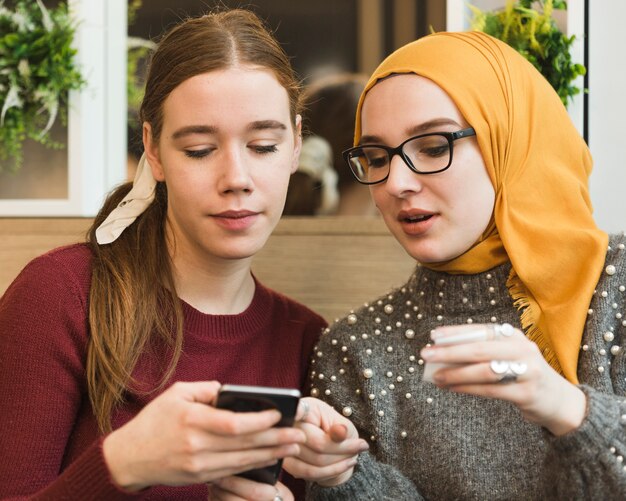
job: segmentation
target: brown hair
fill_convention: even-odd
[[[290,176],[287,195],[283,212],[284,215],[305,216],[312,216],[316,214],[322,203],[322,183],[306,173],[297,171]]]
[[[355,115],[360,96],[368,80],[366,75],[355,73],[343,73],[328,76],[310,84],[305,93],[305,112],[303,125],[307,132],[324,138],[330,143],[333,153],[333,163],[338,175],[338,188],[341,193],[346,187],[355,185],[356,181],[351,173],[342,156],[342,152],[353,145]]]
[[[167,247],[164,224],[167,216],[167,190],[164,183],[157,183],[155,201],[113,243],[100,246],[96,241],[95,230],[129,191],[133,184],[127,182],[112,192],[96,217],[88,235],[88,241],[94,254],[89,310],[90,337],[87,355],[87,380],[89,396],[101,431],[111,431],[111,413],[123,402],[125,390],[141,388],[141,383],[133,379],[132,372],[141,355],[158,343],[169,348],[161,355],[162,378],[155,390],[162,388],[171,377],[181,353],[183,340],[183,321],[182,308],[176,294],[172,269]],[[196,75],[241,64],[249,64],[271,70],[288,93],[292,122],[300,111],[300,86],[285,52],[257,16],[246,10],[235,9],[211,13],[201,17],[188,19],[175,27],[164,36],[152,58],[147,77],[145,95],[140,110],[141,121],[150,123],[154,142],[158,142],[163,124],[163,103],[172,91],[184,81]]]

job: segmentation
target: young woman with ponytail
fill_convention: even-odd
[[[229,476],[291,456],[294,473],[313,478],[321,465],[339,473],[353,467],[355,453],[363,446],[347,419],[335,413],[323,424],[314,421],[315,412],[306,413],[308,426],[318,425],[322,438],[331,443],[331,428],[337,423],[342,439],[331,454],[307,468],[307,460],[316,457],[301,428],[274,428],[279,412],[237,413],[213,408],[220,383],[303,388],[310,354],[326,322],[311,310],[261,285],[250,272],[251,259],[264,245],[282,214],[290,174],[296,169],[300,145],[299,86],[284,51],[256,16],[246,10],[231,10],[184,21],[164,36],[151,61],[141,113],[145,151],[133,181],[112,192],[89,230],[88,242],[50,251],[29,263],[0,300],[0,497],[50,499],[208,499],[210,482],[215,496],[227,496]],[[282,482],[274,486],[247,481],[242,484],[250,499],[293,499],[293,495]],[[308,398],[306,409],[324,408],[322,403]]]

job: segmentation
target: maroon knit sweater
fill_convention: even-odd
[[[26,498],[82,500],[93,499],[207,499],[207,487],[203,485],[180,487],[155,486],[132,495],[121,492],[112,482],[102,454],[102,436],[98,430],[86,390],[85,365],[88,335],[88,302],[91,277],[91,253],[86,245],[80,244],[54,250],[30,262],[0,299],[0,498],[22,499]],[[243,313],[236,315],[206,315],[184,303],[184,350],[171,382],[216,380],[222,383],[230,383],[303,388],[310,353],[325,323],[323,319],[305,307],[256,283],[256,290],[252,303]],[[113,429],[118,428],[137,414],[156,394],[145,395],[129,393],[126,404],[112,418]],[[157,361],[144,354],[133,374],[140,381],[154,384],[158,379]]]

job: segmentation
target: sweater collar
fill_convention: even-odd
[[[271,318],[273,298],[269,290],[260,283],[253,274],[255,285],[255,293],[249,306],[242,312],[238,314],[222,315],[208,314],[201,312],[181,299],[184,317],[186,333],[195,333],[200,337],[205,337],[209,332],[212,339],[219,339],[242,338],[259,331],[267,326]]]
[[[426,268],[418,265],[406,285],[413,298],[414,310],[425,315],[435,316],[448,315],[465,315],[469,318],[492,311],[495,304],[512,306],[512,300],[507,289],[506,284],[512,265],[508,262],[483,272],[471,275],[455,275]]]

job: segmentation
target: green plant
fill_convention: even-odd
[[[85,82],[75,62],[76,50],[72,48],[75,26],[69,16],[66,4],[62,2],[54,9],[46,9],[41,0],[18,0],[14,10],[4,7],[4,0],[0,0],[0,170],[16,171],[23,162],[23,143],[28,137],[48,147],[59,148],[64,147],[50,138],[49,132],[58,115],[65,124],[67,117],[68,91],[82,88]]]
[[[139,74],[140,67],[151,54],[157,45],[151,41],[142,38],[129,36],[127,39],[127,91],[128,123],[130,127],[135,129],[139,127],[138,111],[143,98],[144,90],[144,80]],[[142,0],[129,0],[127,15],[127,23],[129,27],[135,22],[137,14],[142,5]]]
[[[567,37],[557,26],[552,16],[553,9],[567,10],[566,0],[544,0],[537,2],[530,0],[521,0],[517,2],[508,0],[505,8],[497,11],[485,12],[474,6],[469,6],[473,13],[473,18],[471,22],[472,29],[484,32],[506,42],[520,53],[538,69],[557,92],[564,105],[581,90],[572,83],[580,75],[584,75],[586,70],[583,65],[572,62],[570,50],[576,36]],[[533,8],[533,3],[540,5],[538,10]]]

